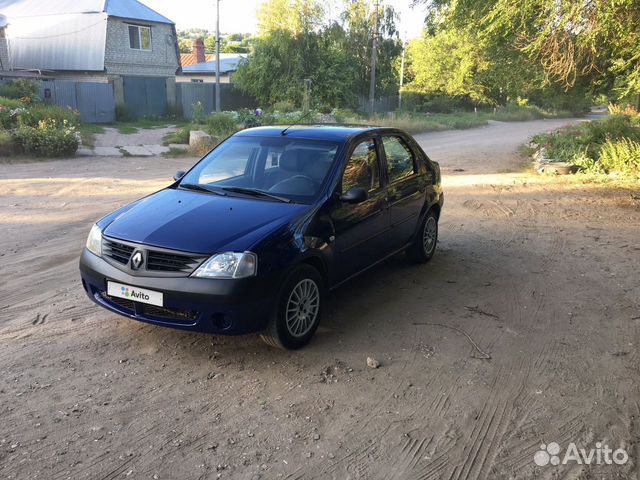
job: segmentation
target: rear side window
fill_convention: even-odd
[[[378,158],[375,143],[373,139],[369,139],[362,142],[356,146],[347,163],[342,180],[342,192],[345,193],[350,189],[356,187],[364,188],[365,190],[370,191],[377,189],[380,185],[380,180],[378,162]]]
[[[407,144],[401,138],[394,136],[385,136],[382,140],[383,145],[387,161],[387,165],[389,178],[389,182],[393,182],[409,176],[415,173],[415,167],[414,154]]]

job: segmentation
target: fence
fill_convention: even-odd
[[[397,110],[399,105],[399,95],[392,95],[375,99],[374,103],[374,107],[373,111],[376,113],[381,113],[392,112]],[[364,114],[371,112],[370,105],[368,98],[360,97],[358,101],[357,111]]]
[[[177,83],[177,100],[182,109],[183,116],[188,119],[193,119],[193,104],[200,102],[203,108],[203,113],[207,114],[212,113],[215,109],[215,83]],[[256,100],[248,96],[242,94],[233,89],[233,84],[220,84],[221,110],[235,110],[245,108],[255,108],[259,105]]]
[[[90,123],[106,123],[115,121],[116,117],[115,104],[113,85],[108,83],[88,82],[60,81],[39,81],[39,96],[47,103],[52,103],[64,107],[70,107],[79,112],[82,121]]]
[[[39,87],[39,96],[45,102],[79,111],[81,120],[88,123],[108,123],[116,121],[116,103],[113,82],[95,82],[49,79],[47,80],[35,80]],[[161,117],[168,114],[168,105],[166,77],[144,77],[126,76],[121,78],[126,113],[132,117]],[[215,83],[176,83],[176,109],[183,112],[183,116],[188,119],[193,119],[193,104],[199,102],[203,105],[203,113],[208,114],[215,110]],[[221,84],[221,110],[235,110],[243,108],[254,108],[259,105],[256,100],[235,90],[232,84]],[[0,83],[8,83],[9,79],[0,79]]]
[[[135,118],[140,117],[161,117],[166,116],[168,103],[167,100],[167,92],[166,79],[163,77],[153,77],[123,76],[123,85],[124,101],[128,115]]]

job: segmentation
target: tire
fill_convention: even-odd
[[[316,269],[308,265],[300,265],[293,270],[284,282],[280,291],[276,307],[264,332],[260,335],[263,341],[273,347],[289,350],[293,350],[301,348],[307,344],[314,334],[320,322],[324,297],[322,277]]]
[[[438,217],[434,211],[430,210],[425,217],[418,230],[412,244],[406,251],[406,253],[410,260],[416,263],[425,263],[429,261],[435,253],[436,249],[438,234]]]

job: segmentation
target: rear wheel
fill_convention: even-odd
[[[269,321],[266,329],[260,336],[268,345],[283,349],[298,349],[307,344],[315,332],[320,322],[323,298],[323,282],[320,273],[313,267],[306,265],[301,265],[294,270],[285,281],[280,291],[277,306]]]
[[[421,224],[415,236],[413,243],[406,251],[408,257],[413,261],[417,263],[424,263],[429,261],[435,253],[438,235],[438,217],[434,211],[430,210]]]

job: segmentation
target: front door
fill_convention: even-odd
[[[338,276],[337,281],[343,280],[366,268],[384,255],[388,249],[388,240],[389,220],[386,195],[386,190],[382,186],[380,171],[381,164],[375,140],[370,137],[356,145],[349,157],[341,181],[340,192],[344,193],[355,187],[364,188],[368,193],[368,199],[361,203],[352,204],[339,201],[332,214],[336,234],[335,243]]]

